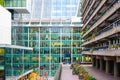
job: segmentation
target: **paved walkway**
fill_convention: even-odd
[[[105,71],[100,71],[100,70],[93,67],[91,66],[93,65],[83,65],[86,70],[98,80],[120,80],[120,77],[114,77],[113,75],[107,74],[106,75]]]
[[[68,64],[66,64],[62,66],[62,69],[61,80],[79,80],[77,75],[72,75],[72,69],[70,69],[70,65]]]

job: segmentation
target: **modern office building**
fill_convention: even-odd
[[[36,56],[39,56],[38,68],[40,69],[40,75],[45,75],[43,74],[47,71],[49,75],[50,76],[54,76],[58,66],[60,62],[67,63],[72,63],[73,61],[77,62],[81,62],[83,60],[81,54],[81,48],[82,50],[81,43],[82,41],[80,32],[81,28],[81,23],[80,18],[77,18],[77,13],[78,5],[79,0],[71,0],[67,1],[63,0],[39,0],[38,3],[39,1],[41,5],[38,4],[37,1],[34,1],[33,7],[31,13],[31,18],[27,19],[25,14],[20,21],[17,17],[13,22],[12,31],[12,44],[17,45],[25,46],[28,47],[32,47],[36,53]]]
[[[5,6],[11,13],[12,15],[12,35],[11,33],[12,41],[12,45],[9,47],[11,48],[7,47],[1,46],[2,50],[2,52],[4,48],[5,53],[4,52],[0,53],[3,54],[4,53],[5,58],[7,58],[4,62],[6,63],[5,66],[9,67],[5,69],[5,74],[8,78],[9,76],[13,78],[15,77],[13,76],[18,76],[31,69],[37,69],[40,75],[42,76],[47,72],[49,76],[53,76],[55,75],[59,65],[60,62],[66,63],[79,62],[84,61],[84,59],[81,55],[81,51],[82,49],[81,45],[82,41],[80,32],[81,30],[81,23],[80,16],[78,19],[77,14],[78,10],[80,6],[79,3],[81,2],[78,0],[68,0],[70,1],[64,0],[14,0],[4,0]],[[13,45],[25,46],[23,48],[28,49],[26,50],[20,48],[22,47],[16,48],[18,46],[11,47]],[[33,47],[33,51],[31,53],[31,51]]]
[[[19,15],[26,14],[30,14],[31,13],[31,9],[33,5],[32,4],[34,0],[2,0],[0,1],[4,2],[4,7],[11,12],[12,15],[11,18],[13,20],[15,16],[15,14],[21,14]],[[17,16],[20,17],[22,16]]]
[[[113,74],[115,76],[120,76],[120,48],[119,50],[120,44],[120,0],[84,0],[82,3],[82,24],[83,22],[82,30],[83,36],[81,37],[85,40],[84,41],[82,44],[85,48],[82,54],[86,56],[91,56],[92,58],[92,65],[101,70],[103,70],[107,73]]]
[[[38,70],[36,65],[38,64],[35,64],[34,54],[32,54],[33,48],[31,48],[20,46],[5,44],[0,44],[0,80],[6,80],[15,79],[24,73],[29,71],[30,70]],[[34,61],[34,65],[33,63]]]
[[[0,5],[0,31],[1,29],[0,34],[0,80],[10,80],[7,78],[11,78],[12,80],[16,78],[14,76],[18,77],[20,75],[27,71],[32,70],[30,69],[36,70],[37,67],[32,64],[34,61],[33,57],[34,59],[34,57],[32,53],[32,50],[34,49],[30,48],[21,46],[11,45],[12,44],[11,41],[11,13],[5,9],[5,8]],[[26,60],[27,59],[29,60]]]
[[[11,11],[12,9],[13,13],[30,13],[32,4],[31,5],[32,1],[33,0],[3,0],[5,4],[4,4],[6,8],[7,9]]]
[[[61,25],[59,25],[57,24],[61,22],[61,20],[56,22],[54,21],[50,23],[52,23],[50,26],[49,22],[50,24],[49,20],[47,21],[43,21],[41,25],[40,24],[39,20],[34,22],[30,21],[26,21],[20,23],[22,23],[22,26],[15,26],[15,24],[12,28],[12,44],[16,45],[27,46],[25,47],[30,47],[34,48],[35,51],[37,56],[39,56],[40,60],[38,67],[47,67],[47,70],[50,70],[50,73],[53,68],[53,65],[56,66],[54,65],[58,66],[60,62],[68,63],[72,63],[74,61],[82,61],[81,50],[81,41],[82,43],[80,32],[80,24],[82,23],[75,22],[72,24],[74,25],[68,24],[72,22],[62,22],[65,24]],[[41,68],[40,70],[41,75],[43,75],[45,70]],[[25,24],[28,23],[31,22],[30,25]],[[80,60],[76,60],[77,57]]]
[[[0,34],[0,80],[8,80],[12,79],[12,80],[16,79],[16,78],[24,73],[29,71],[30,70],[38,70],[37,68],[39,67],[35,66],[37,65],[37,62],[36,65],[35,64],[34,54],[32,54],[33,52],[33,48],[23,47],[24,46],[10,45],[12,44],[11,39],[11,31],[12,27],[11,29],[12,25],[11,14],[8,10],[3,7],[4,6],[3,3],[5,2],[2,2],[2,7],[0,4],[0,31],[1,29]],[[1,5],[1,1],[0,3]],[[33,63],[34,61],[34,65]]]

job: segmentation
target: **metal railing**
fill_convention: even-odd
[[[92,16],[91,14],[87,21],[85,25],[84,25],[82,29],[84,29],[87,24],[88,26],[88,24],[90,21],[95,15],[98,11],[103,5],[106,1],[104,0],[98,5],[100,6],[97,6],[97,9],[96,7],[93,14],[92,12]]]
[[[103,49],[101,50],[107,49],[110,47],[107,45],[105,46],[95,47],[94,50],[98,50]],[[90,51],[90,48],[86,48],[88,49],[82,50],[85,51]]]
[[[88,20],[93,14],[96,10],[100,4],[100,3],[99,1],[96,7],[95,5],[95,8],[93,9],[93,13],[92,11],[88,16],[87,14],[89,13],[86,13],[84,19],[82,20],[86,20],[84,22],[84,24],[87,23]]]
[[[119,9],[119,4],[118,0],[117,0],[114,2],[115,3],[111,5],[107,11],[106,10],[104,14],[92,27],[82,36],[84,37],[94,29],[99,25],[112,14],[118,9]]]
[[[103,33],[108,31],[114,28],[114,27],[118,27],[120,24],[120,20],[118,20],[116,21],[107,27],[106,27],[97,33],[97,37],[98,36],[101,34],[103,34]]]
[[[120,24],[120,20],[118,20],[116,21],[107,27],[103,29],[97,33],[95,38],[88,41],[81,45],[86,45],[95,41],[99,40],[103,38],[114,34],[120,32],[120,28],[119,30]],[[112,31],[112,32],[111,33],[111,31]]]

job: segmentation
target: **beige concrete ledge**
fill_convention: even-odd
[[[101,56],[120,56],[120,49],[110,49],[108,50],[103,50],[93,51],[93,53],[91,53],[88,51],[83,51],[82,54],[85,55],[94,55],[98,56],[96,55]]]
[[[91,40],[82,44],[82,46],[84,46],[94,42],[102,39],[110,36],[116,33],[120,32],[120,25],[116,27],[115,27],[112,29],[108,31],[103,33]]]

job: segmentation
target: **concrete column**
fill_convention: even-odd
[[[115,78],[118,74],[118,66],[115,60],[114,63],[114,76]]]
[[[96,59],[96,68],[98,68],[98,59]]]
[[[95,65],[95,61],[93,57],[92,59],[92,65],[94,68]]]
[[[109,62],[110,61],[106,60],[106,73],[109,73]]]
[[[84,56],[82,56],[82,62],[84,62]]]
[[[100,60],[100,71],[102,71],[103,67],[103,63],[101,58]]]

